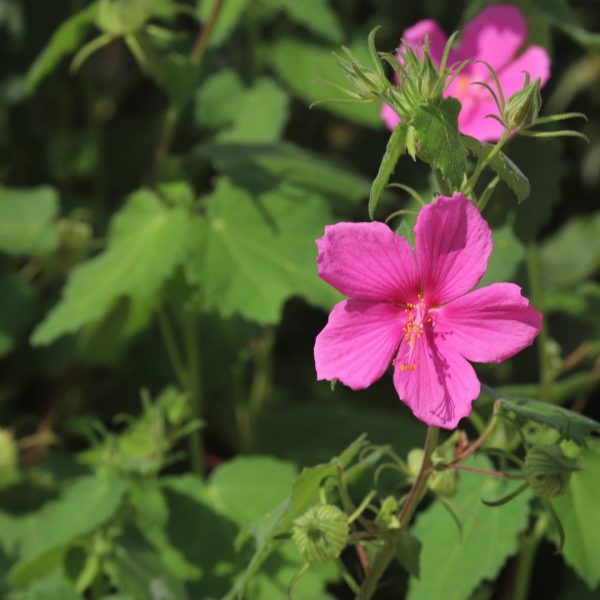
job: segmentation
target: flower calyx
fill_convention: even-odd
[[[326,562],[337,559],[348,543],[350,534],[350,529],[348,517],[339,507],[329,504],[321,504],[313,507],[293,522],[292,538],[302,558],[309,564]]]
[[[535,445],[526,454],[523,470],[526,479],[535,494],[542,498],[548,499],[563,495],[567,490],[572,473],[580,469],[578,462],[565,455],[561,447],[557,445]]]

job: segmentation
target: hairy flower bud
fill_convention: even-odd
[[[534,125],[540,111],[542,102],[540,90],[541,80],[539,77],[531,84],[529,74],[526,73],[525,83],[522,89],[514,94],[508,99],[504,112],[504,119],[509,130],[514,131],[524,130]]]
[[[538,445],[532,447],[526,455],[523,470],[529,484],[537,495],[544,498],[551,498],[563,495],[567,489],[572,473],[579,469],[578,463],[565,455],[561,447],[556,445]]]
[[[108,34],[117,37],[123,36],[140,30],[152,15],[153,7],[153,0],[100,0],[98,7],[96,22],[99,29]]]
[[[347,516],[338,506],[326,504],[313,507],[300,517],[295,520],[292,535],[293,540],[300,554],[306,562],[311,563],[324,562],[338,558],[348,542],[350,530]]]

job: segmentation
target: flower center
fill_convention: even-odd
[[[429,311],[421,295],[419,294],[417,304],[407,303],[405,311],[408,315],[408,320],[405,326],[404,326],[405,338],[411,348],[412,348],[416,340],[420,338],[424,331],[424,327],[432,325],[432,319],[429,315]]]

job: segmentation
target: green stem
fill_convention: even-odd
[[[409,524],[426,490],[427,482],[430,476],[431,456],[437,444],[439,429],[432,427],[428,427],[424,448],[424,455],[422,465],[399,516],[401,528],[395,531],[393,536],[388,539],[376,556],[369,574],[363,583],[360,594],[356,597],[360,600],[369,600],[374,594],[380,579],[395,555],[398,541],[403,531]]]
[[[543,401],[552,402],[552,389],[553,373],[548,352],[549,342],[549,334],[547,322],[544,322],[536,342],[538,355],[540,375],[540,396]],[[541,281],[538,251],[537,246],[535,242],[530,242],[528,246],[527,257],[527,264],[532,304],[539,310],[543,312],[543,295]]]
[[[548,526],[548,518],[546,514],[542,514],[537,520],[532,532],[526,535],[521,538],[518,558],[516,579],[514,591],[512,596],[513,600],[527,600],[529,594],[530,582],[537,550]]]
[[[194,420],[202,421],[203,415],[203,393],[201,371],[201,361],[198,336],[198,328],[197,315],[190,311],[184,315],[183,324],[183,332],[188,370],[188,392],[190,396],[192,411],[192,416]],[[199,475],[204,475],[204,454],[202,432],[200,428],[195,428],[191,433],[189,438],[190,456],[193,470]]]
[[[473,173],[466,184],[465,192],[466,196],[472,194],[474,191],[480,176],[484,170],[499,153],[510,138],[509,132],[505,130],[501,137],[489,153],[484,160],[478,162]]]
[[[434,176],[439,190],[442,195],[449,196],[453,194],[451,189],[443,177],[440,171],[436,169],[434,172]]]
[[[258,342],[255,354],[255,371],[249,395],[248,403],[250,414],[253,420],[260,412],[264,404],[265,400],[269,395],[271,390],[273,373],[272,355],[275,336],[273,327],[265,327],[262,336]]]
[[[173,329],[170,322],[168,315],[164,307],[160,306],[156,312],[158,324],[169,359],[176,377],[182,388],[187,389],[187,374],[178,346]]]

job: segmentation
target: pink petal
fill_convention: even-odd
[[[403,330],[407,317],[403,309],[391,304],[359,300],[347,300],[339,303],[333,308],[326,326],[316,338],[314,354],[318,380],[330,380],[337,379],[353,389],[364,389],[380,378],[390,364],[404,334]]]
[[[447,304],[436,311],[436,333],[445,337],[458,353],[469,360],[480,362],[500,362],[514,355],[532,344],[541,329],[542,315],[522,295],[519,286],[509,283],[496,283],[486,287],[473,291]]]
[[[413,302],[419,290],[419,277],[413,252],[407,241],[381,222],[370,223],[340,223],[326,227],[324,236],[316,241],[319,251],[317,260],[320,277],[344,294],[353,298],[368,300],[379,300],[395,302]]]
[[[528,34],[526,21],[520,10],[512,4],[498,4],[487,7],[465,25],[461,39],[459,52],[460,60],[471,58],[487,61],[497,72],[511,61],[525,41]],[[488,72],[483,65],[473,65],[473,70],[484,75]]]
[[[458,118],[460,133],[471,136],[482,142],[490,142],[499,140],[504,130],[503,125],[496,120],[488,116],[489,114],[499,116],[498,108],[493,100],[487,91],[480,89],[487,95],[470,104],[461,99],[463,106]]]
[[[547,82],[550,76],[550,58],[545,49],[539,46],[530,46],[523,54],[510,64],[505,67],[499,74],[499,81],[506,99],[513,94],[522,89],[525,79],[524,72],[528,72],[532,82],[540,76],[542,86]]]
[[[384,103],[382,106],[380,114],[382,119],[389,130],[394,130],[400,121],[400,118],[394,110],[388,105]]]
[[[422,52],[426,37],[429,36],[430,51],[430,55],[435,64],[439,66],[448,37],[436,21],[430,19],[426,19],[417,22],[412,26],[404,31],[402,37],[412,48],[418,56],[422,56]],[[397,57],[400,58],[401,51]],[[449,60],[449,65],[453,62]]]
[[[423,335],[416,340],[412,349],[406,341],[402,343],[395,362],[394,383],[401,400],[409,406],[415,416],[429,425],[449,429],[455,429],[460,419],[470,414],[472,409],[471,403],[480,395],[480,384],[471,365],[447,342],[432,329],[426,329]]]
[[[415,235],[417,259],[423,284],[424,299],[429,307],[446,303],[471,290],[478,282],[486,271],[488,259],[492,248],[492,241],[490,228],[476,207],[460,192],[451,197],[438,197],[436,201],[421,209],[415,227]]]

